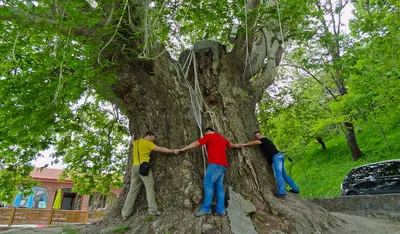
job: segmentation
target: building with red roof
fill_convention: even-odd
[[[63,172],[63,169],[47,168],[41,169],[36,167],[30,174],[32,180],[39,182],[39,185],[32,188],[34,192],[33,197],[33,203],[28,201],[30,197],[21,197],[20,207],[42,209],[51,209],[53,205],[58,190],[61,189],[61,210],[78,210],[101,211],[107,212],[114,203],[121,190],[120,188],[112,188],[109,194],[105,195],[98,193],[90,195],[83,195],[73,192],[74,185],[72,181],[67,178],[67,179],[61,181],[59,180],[60,176]],[[11,204],[7,206],[14,206]]]

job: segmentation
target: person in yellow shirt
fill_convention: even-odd
[[[146,191],[147,200],[149,209],[148,210],[150,215],[157,216],[161,215],[161,211],[158,211],[157,205],[155,200],[154,183],[153,175],[151,169],[150,170],[147,176],[142,176],[139,172],[140,164],[144,162],[150,162],[150,153],[153,151],[167,153],[172,153],[178,155],[180,151],[176,149],[174,150],[163,147],[158,146],[153,143],[156,137],[153,132],[147,132],[144,137],[140,139],[133,142],[133,166],[131,172],[131,179],[130,190],[127,197],[123,208],[121,212],[124,221],[133,213],[134,204],[137,196],[143,183]]]

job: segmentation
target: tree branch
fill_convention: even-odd
[[[342,0],[339,0],[339,4],[340,10],[338,14],[338,20],[337,31],[338,35],[340,34],[340,30],[341,18],[341,12],[343,8],[342,7]]]
[[[246,0],[245,12],[246,18],[245,25],[243,25],[245,32],[241,34],[238,34],[234,47],[232,51],[235,56],[233,57],[241,58],[245,58],[244,62],[245,64],[245,70],[249,69],[250,71],[251,72],[245,71],[244,72],[244,77],[249,77],[251,78],[255,73],[251,71],[252,67],[250,57],[250,53],[251,53],[254,41],[254,33],[249,32],[250,25],[252,25],[255,23],[256,19],[250,18],[252,19],[248,19],[248,13],[252,10],[256,9],[260,4],[260,0]],[[251,75],[247,75],[248,72]]]
[[[329,0],[328,4],[329,3],[331,17],[333,25],[333,29],[334,33],[335,36],[339,34],[336,32],[336,24],[334,16],[335,12],[333,11],[332,0]]]
[[[259,77],[255,78],[252,82],[252,87],[256,100],[260,100],[265,89],[273,83],[276,73],[275,69],[279,64],[281,60],[284,50],[280,42],[275,38],[274,34],[270,31],[267,31],[264,27],[263,30],[266,41],[266,47],[267,61],[263,68],[262,72]]]
[[[339,88],[339,83],[337,79],[336,80],[335,76],[332,71],[330,71],[331,75],[331,79],[334,81],[335,85]]]
[[[5,12],[9,11],[10,15],[0,15],[0,20],[3,21],[12,21],[16,19],[22,21],[29,23],[39,24],[43,23],[55,25],[59,23],[57,21],[46,18],[39,17],[35,15],[33,15],[27,12],[23,11],[17,7],[12,7],[6,6],[2,5],[4,6],[0,6],[0,11]]]
[[[340,10],[339,15],[339,19],[337,33],[340,34],[341,18],[341,13],[342,11],[349,2],[346,0],[344,4],[343,5],[343,1],[341,0],[340,0],[339,4]]]
[[[267,51],[266,46],[267,48],[266,36],[264,32],[264,30],[261,30],[256,33],[250,55],[250,61],[252,73],[255,74],[259,73],[263,68],[265,66],[265,62],[264,61],[267,55]]]
[[[325,19],[323,13],[324,12],[321,6],[319,1],[316,1],[316,4],[319,11],[322,12],[322,18],[319,14],[317,17],[319,19],[323,26],[325,34],[329,33],[329,30]]]
[[[324,88],[327,90],[327,91],[332,97],[335,101],[338,101],[337,98],[328,87],[327,87],[314,75],[307,69],[303,67],[297,65],[291,64],[283,64],[280,66],[287,66],[296,68],[300,69],[304,71],[308,74],[315,80]]]
[[[0,6],[0,11],[6,12],[8,11],[10,15],[1,15],[0,20],[5,21],[10,21],[30,25],[37,25],[43,27],[43,25],[47,25],[57,27],[58,32],[66,35],[70,33],[70,29],[72,29],[71,34],[78,36],[83,36],[88,37],[93,35],[96,30],[84,26],[86,25],[81,25],[81,27],[71,27],[71,21],[60,21],[52,19],[55,15],[59,14],[57,12],[51,11],[42,16],[41,15],[33,14],[29,11],[25,11],[13,6],[6,6],[2,5],[4,6]]]

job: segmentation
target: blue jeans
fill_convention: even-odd
[[[216,189],[217,202],[216,212],[221,214],[225,213],[224,199],[225,197],[223,182],[224,174],[227,168],[223,166],[215,164],[209,164],[207,168],[206,174],[204,180],[204,192],[205,196],[204,201],[200,209],[201,211],[206,212],[211,212],[211,206],[212,200],[214,193],[214,185]]]
[[[285,180],[291,188],[295,191],[299,191],[298,187],[297,186],[291,177],[289,177],[286,173],[284,165],[284,158],[283,154],[279,153],[273,156],[273,166],[274,174],[276,178],[278,185],[278,193],[281,194],[286,194],[285,184]]]

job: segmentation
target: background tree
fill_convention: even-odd
[[[398,68],[399,35],[396,29],[400,26],[397,20],[399,6],[396,1],[358,1],[353,10],[354,17],[350,20],[350,30],[342,40],[348,41],[342,54],[343,74],[348,92],[345,96],[337,96],[338,101],[334,101],[332,97],[338,95],[337,87],[322,69],[325,65],[320,65],[321,50],[316,41],[314,51],[310,40],[310,47],[303,47],[303,41],[292,41],[287,45],[289,52],[285,55],[285,59],[280,66],[279,73],[283,78],[277,81],[270,91],[272,98],[266,96],[259,104],[260,111],[259,116],[261,125],[268,137],[272,137],[278,145],[279,149],[284,150],[295,160],[296,164],[288,164],[295,180],[303,189],[305,197],[323,197],[338,196],[340,192],[340,184],[347,173],[354,167],[369,163],[399,158],[396,154],[399,123],[398,118],[399,102],[396,94],[398,90]],[[350,119],[356,128],[360,143],[364,148],[366,156],[356,162],[352,162],[346,159],[346,142],[337,135],[341,123]],[[312,144],[307,145],[307,137],[299,126],[305,126],[304,130],[312,129],[317,122],[317,126],[328,126],[327,136],[323,139],[327,146],[327,151],[321,150],[319,146]],[[320,110],[314,108],[313,103],[324,103],[328,114],[320,116]],[[302,102],[306,103],[304,111],[296,110],[296,106]],[[301,91],[298,99],[292,94],[295,89]],[[304,114],[315,109],[313,115],[303,118]],[[294,34],[294,39],[298,36],[307,36],[307,34]],[[310,81],[314,81],[314,89],[310,85]],[[307,171],[302,167],[307,164]]]
[[[389,150],[390,145],[386,137],[384,129],[394,129],[398,126],[399,122],[396,117],[399,113],[399,99],[397,93],[400,87],[398,66],[400,62],[398,54],[400,47],[399,41],[400,35],[398,31],[399,23],[396,19],[399,17],[399,3],[396,1],[359,1],[356,6],[355,19],[351,21],[351,25],[352,36],[357,40],[346,59],[353,61],[351,68],[348,73],[351,77],[348,84],[354,95],[347,101],[356,104],[358,114],[362,116],[364,120],[374,122],[378,127],[382,136]]]
[[[330,98],[325,89],[315,82],[314,78],[308,77],[303,77],[304,74],[300,74],[295,70],[288,70],[282,73],[283,68],[279,69],[283,75],[277,82],[276,91],[273,91],[274,87],[269,88],[271,95],[267,95],[258,103],[259,110],[258,117],[260,121],[260,125],[263,130],[277,145],[279,149],[286,153],[291,159],[296,161],[304,157],[305,152],[308,147],[317,141],[325,151],[326,146],[323,140],[326,136],[333,134],[338,130],[336,125],[328,121],[331,115],[329,105]]]
[[[348,88],[346,84],[346,70],[348,66],[347,60],[342,57],[347,52],[349,47],[352,44],[347,32],[343,30],[344,26],[342,19],[343,11],[350,1],[343,0],[335,1],[329,0],[323,1],[317,0],[311,2],[309,5],[313,13],[309,15],[308,22],[301,27],[305,32],[300,34],[296,34],[292,37],[299,42],[294,46],[292,55],[296,58],[296,62],[292,61],[285,65],[291,66],[304,72],[325,88],[334,102],[341,102],[344,97],[348,94]],[[335,108],[336,113],[334,113],[336,122],[341,124],[348,145],[354,160],[356,160],[363,155],[357,143],[353,122],[355,121],[354,117],[350,113],[355,107],[347,106],[349,108]],[[339,105],[334,103],[332,105]]]

